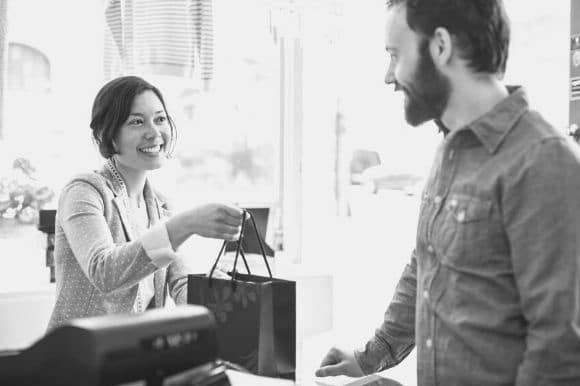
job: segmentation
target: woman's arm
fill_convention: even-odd
[[[82,181],[75,181],[66,187],[63,191],[57,213],[70,246],[79,264],[92,284],[103,293],[109,293],[132,286],[158,269],[166,266],[177,260],[176,249],[194,233],[204,237],[232,240],[239,238],[240,228],[243,211],[239,208],[222,204],[208,204],[181,212],[152,228],[133,241],[120,243],[114,240],[104,215],[105,206],[103,197],[92,184]]]

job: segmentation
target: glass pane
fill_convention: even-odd
[[[192,197],[203,200],[227,200],[231,202],[271,204],[277,199],[278,130],[279,122],[279,58],[278,49],[269,30],[269,9],[260,1],[233,2],[224,0],[215,0],[213,4],[213,22],[214,62],[212,79],[204,82],[197,73],[193,78],[182,78],[159,75],[144,68],[142,74],[147,79],[159,86],[167,99],[168,107],[177,125],[178,137],[173,171],[176,187],[176,199],[181,202],[191,202]]]
[[[44,266],[46,237],[36,229],[40,207],[56,208],[60,189],[74,174],[99,168],[103,161],[93,143],[89,126],[92,103],[97,92],[104,83],[104,1],[55,0],[51,2],[35,0],[23,0],[9,3],[10,45],[4,122],[0,146],[0,249],[17,250],[20,257],[10,261],[11,267],[20,272],[27,272],[28,281],[24,284],[15,280],[19,275],[7,275],[2,285],[10,290],[48,284],[50,271]],[[192,207],[200,201],[224,201],[256,206],[274,206],[278,198],[279,62],[279,51],[271,31],[269,3],[257,0],[238,2],[215,0],[213,4],[213,76],[209,83],[202,81],[199,74],[186,78],[165,75],[142,68],[137,73],[161,89],[178,127],[178,141],[173,161],[152,177],[163,181],[163,189],[177,201],[175,207]],[[212,243],[207,250],[184,247],[188,254],[206,257],[200,260],[200,270],[206,269],[217,251]]]

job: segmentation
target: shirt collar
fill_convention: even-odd
[[[490,153],[495,153],[498,148],[504,139],[520,118],[528,109],[529,105],[527,96],[524,88],[520,86],[507,86],[509,95],[501,101],[487,113],[469,124],[458,130],[458,132],[465,130],[471,130],[487,150]]]

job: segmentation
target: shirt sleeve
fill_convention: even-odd
[[[374,336],[367,342],[364,348],[355,351],[354,355],[363,372],[368,375],[394,366],[401,362],[412,350],[415,344],[415,312],[416,304],[417,268],[415,252],[413,251],[411,261],[405,268],[397,286],[392,300],[385,314],[383,323],[375,332]]]
[[[183,304],[187,304],[188,274],[190,273],[190,269],[181,257],[176,259],[169,265],[167,273],[167,282],[170,296],[172,297],[177,305]]]
[[[161,268],[166,266],[172,262],[177,258],[177,255],[173,249],[170,242],[165,222],[162,222],[157,224],[141,236],[140,239],[148,256],[157,267]]]
[[[517,171],[511,175],[503,193],[503,206],[505,227],[510,247],[515,280],[520,297],[520,304],[527,328],[526,349],[518,369],[516,385],[565,385],[580,384],[580,367],[577,362],[580,357],[580,343],[572,327],[574,305],[578,303],[574,290],[575,280],[580,250],[580,158],[564,138],[550,138],[542,141],[523,155]]]

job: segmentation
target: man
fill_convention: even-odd
[[[501,82],[508,55],[509,23],[501,0],[393,0],[388,2],[386,49],[391,58],[385,81],[404,93],[406,119],[413,126],[435,119],[445,136],[438,152],[422,198],[416,246],[399,282],[383,323],[363,349],[352,352],[332,348],[323,360],[317,376],[341,375],[360,376],[395,366],[417,346],[418,381],[419,385],[580,385],[580,341],[573,331],[572,322],[575,303],[574,281],[580,249],[580,160],[572,144],[529,107],[524,90],[518,87],[505,87]]]

